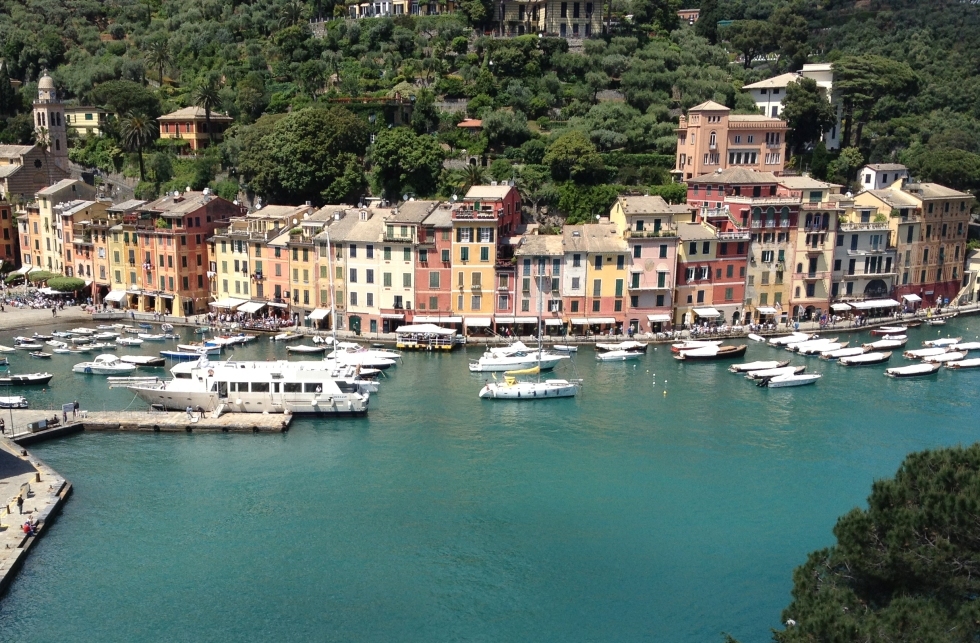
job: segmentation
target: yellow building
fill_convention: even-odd
[[[489,318],[493,311],[493,300],[498,220],[490,204],[463,203],[452,210],[453,238],[452,248],[453,282],[453,314]]]
[[[65,107],[65,121],[69,130],[82,137],[90,135],[101,136],[107,119],[109,112],[102,108],[90,106]]]
[[[101,301],[109,305],[125,308],[131,305],[135,307],[138,301],[138,293],[140,289],[140,276],[137,267],[138,241],[135,235],[123,230],[123,216],[137,212],[147,201],[133,199],[109,207],[106,212],[107,220],[98,227],[105,230],[108,271],[108,292],[103,291]]]
[[[57,210],[59,205],[80,200],[94,200],[96,189],[80,181],[72,179],[64,179],[38,192],[36,196],[36,203],[34,207],[28,206],[28,221],[32,236],[32,251],[35,266],[44,270],[60,273],[64,271],[64,231],[62,218]]]

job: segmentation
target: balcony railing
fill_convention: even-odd
[[[863,278],[870,278],[893,277],[897,275],[897,271],[891,270],[886,272],[884,270],[880,272],[860,272],[856,271],[853,273],[848,273],[843,275],[843,279],[848,280],[855,280]]]
[[[794,273],[794,279],[811,280],[817,280],[824,279],[830,276],[831,273],[827,271],[809,271],[805,272],[799,273]]]
[[[663,228],[659,230],[627,230],[625,236],[628,238],[652,238],[675,237],[678,235],[677,231],[667,228]]]
[[[725,241],[732,240],[750,240],[751,234],[747,231],[744,232],[740,231],[734,231],[730,232],[718,232],[717,239]]]
[[[846,223],[841,223],[839,227],[840,231],[856,231],[879,230],[889,230],[889,222],[848,222]]]

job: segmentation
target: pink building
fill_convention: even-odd
[[[499,185],[475,185],[470,188],[463,199],[463,203],[471,205],[477,210],[486,210],[488,205],[497,217],[498,225],[497,231],[500,237],[513,235],[521,222],[521,196],[515,187],[504,184]]]

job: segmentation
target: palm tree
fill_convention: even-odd
[[[214,144],[214,134],[211,123],[211,113],[220,102],[219,89],[219,85],[216,76],[208,76],[205,81],[197,85],[193,93],[193,100],[195,104],[205,110],[205,116],[206,126],[208,131],[210,143]]]
[[[173,64],[173,59],[169,44],[166,39],[159,39],[151,42],[145,56],[145,60],[146,64],[157,69],[159,73],[159,82],[162,87],[164,80],[164,70]]]
[[[144,148],[154,140],[158,133],[158,127],[155,120],[142,113],[130,111],[125,114],[120,123],[120,131],[123,143],[126,148],[137,152],[139,161],[140,181],[145,180],[145,171],[143,155]]]
[[[304,4],[299,0],[292,0],[283,6],[279,23],[280,27],[289,27],[298,23],[302,20],[305,9]]]
[[[471,186],[483,184],[486,178],[486,173],[484,169],[477,164],[467,164],[466,169],[463,170],[461,178],[462,182],[463,193],[467,192]]]

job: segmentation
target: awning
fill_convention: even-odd
[[[538,323],[538,318],[534,317],[498,316],[500,315],[494,317],[494,321],[498,324],[534,324]]]
[[[404,319],[405,316],[404,313],[383,313],[379,316],[384,319],[393,319],[395,320]]]
[[[413,323],[462,323],[462,317],[452,316],[435,316],[415,315],[413,318]]]
[[[309,314],[308,319],[315,321],[319,321],[325,318],[330,315],[331,309],[327,308],[316,308]]]
[[[288,308],[289,305],[285,303],[269,302],[267,302],[267,305],[271,307],[284,308]]]
[[[560,319],[546,319],[545,322],[545,326],[562,326],[564,322]]]
[[[844,303],[836,303],[831,305],[831,310],[839,312],[851,310],[852,307],[848,304]]]
[[[853,303],[852,306],[857,309],[862,310],[897,307],[901,305],[899,302],[891,299],[878,299],[874,300],[867,300]]]
[[[596,318],[589,318],[589,324],[615,324],[617,319],[610,317],[598,317]]]
[[[902,296],[903,300],[914,303],[922,301],[921,297],[917,295],[913,294],[906,294]]]
[[[251,301],[243,304],[238,307],[238,311],[251,314],[257,312],[266,306],[265,302],[259,302]]]
[[[413,324],[400,326],[395,332],[398,334],[424,334],[447,335],[454,335],[457,331],[454,329],[449,329],[426,323],[427,324]]]
[[[234,309],[246,303],[248,301],[229,297],[209,303],[210,305],[216,308],[223,308]]]
[[[573,318],[569,320],[571,324],[574,325],[584,326],[589,324],[589,320],[585,318]]]
[[[32,265],[28,264],[24,265],[13,273],[14,274],[25,274],[29,272],[34,268]]]
[[[127,294],[133,295],[137,295],[138,296],[143,294],[143,291],[139,289],[135,288],[131,288],[127,290]]]
[[[492,322],[491,318],[487,317],[466,317],[464,324],[467,327],[489,327]]]
[[[670,322],[672,317],[668,314],[651,314],[646,316],[649,322]]]
[[[633,274],[639,274],[644,272],[644,271],[643,267],[639,266],[630,266],[629,268],[629,272]]]
[[[126,291],[118,290],[113,290],[106,295],[103,300],[105,302],[119,302],[123,300],[126,296]]]
[[[700,317],[707,318],[716,318],[721,316],[721,313],[717,309],[709,307],[703,308],[694,308],[693,312]]]
[[[771,307],[757,307],[755,311],[761,315],[774,315],[778,312],[775,308]]]

